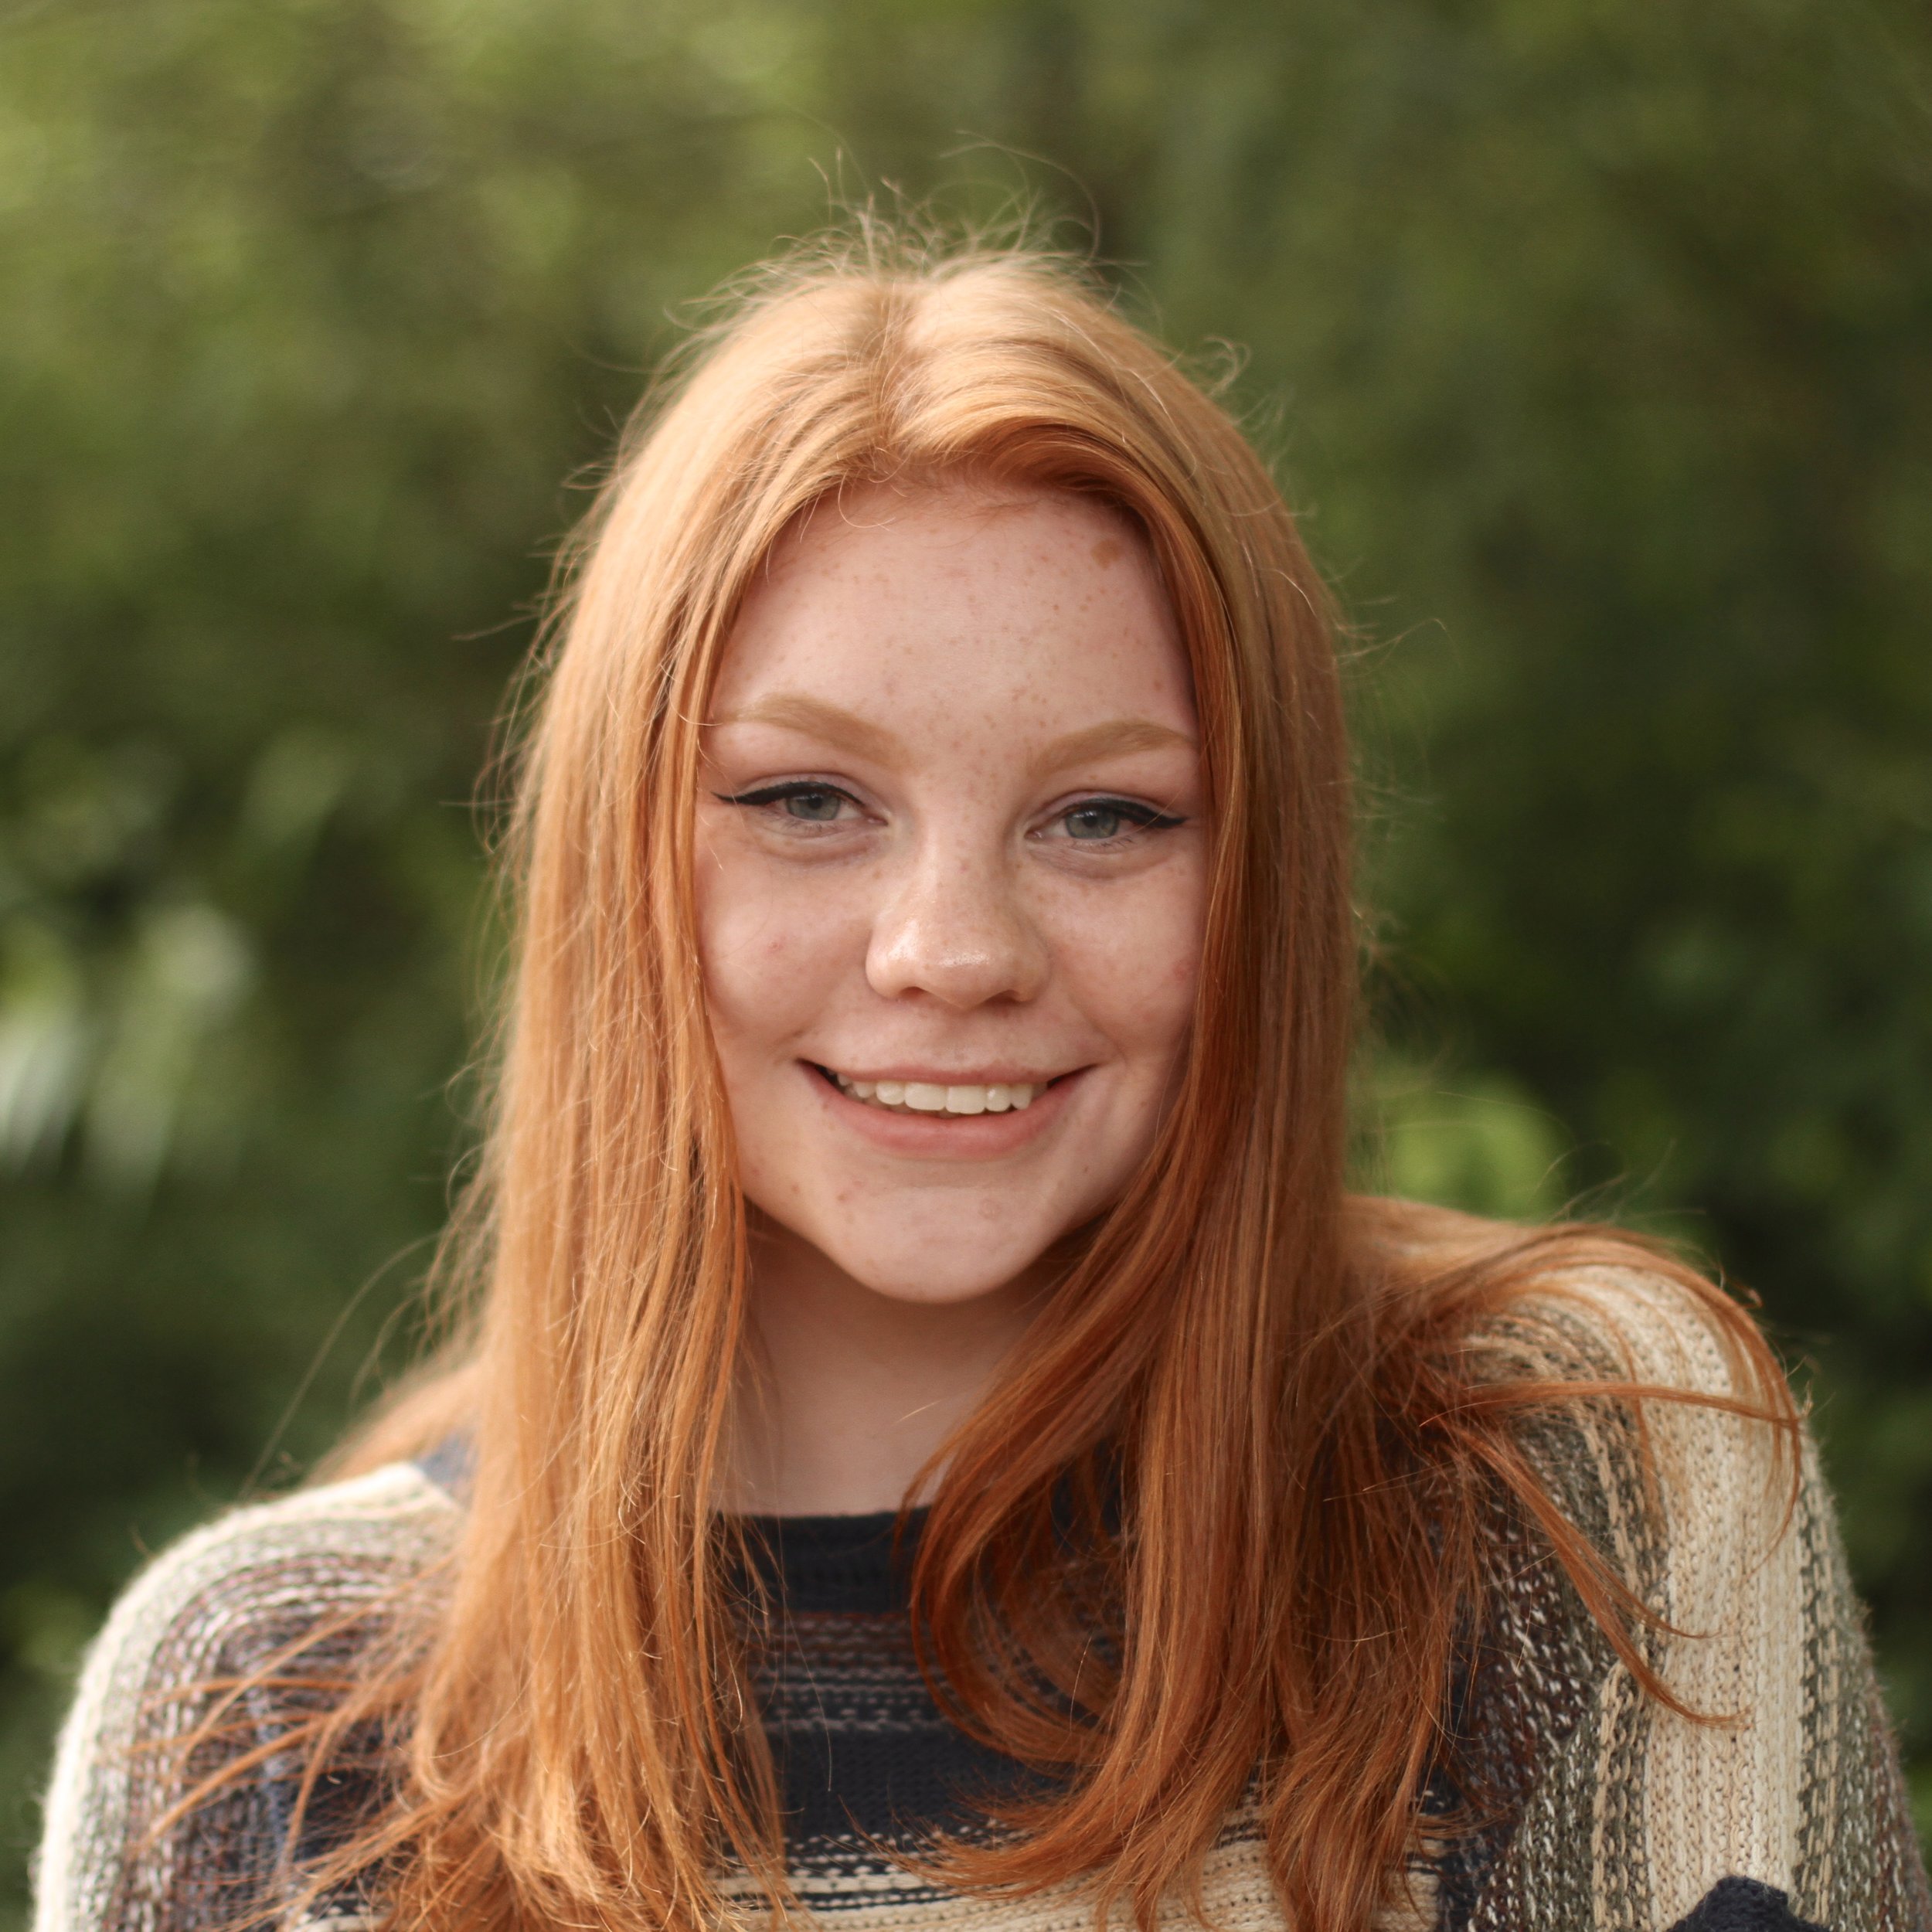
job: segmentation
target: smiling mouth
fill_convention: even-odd
[[[885,1111],[932,1115],[969,1116],[1026,1110],[1052,1082],[948,1085],[914,1081],[852,1080],[830,1068],[817,1065],[816,1070],[847,1097]]]

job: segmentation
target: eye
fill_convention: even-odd
[[[796,781],[774,784],[739,794],[716,794],[723,803],[751,808],[764,808],[794,821],[813,825],[828,825],[839,820],[842,808],[850,804],[856,809],[858,802],[840,788],[821,782]]]
[[[1104,840],[1117,837],[1125,820],[1124,813],[1113,805],[1097,802],[1082,806],[1065,815],[1062,821],[1070,837],[1080,840]]]
[[[1089,799],[1060,815],[1055,823],[1063,828],[1068,839],[1086,843],[1111,842],[1128,832],[1170,829],[1183,823],[1182,818],[1139,801],[1111,798]]]
[[[779,802],[784,814],[793,818],[815,822],[828,822],[836,819],[845,801],[841,794],[828,788],[811,788],[786,793]]]

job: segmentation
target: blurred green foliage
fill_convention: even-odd
[[[1932,1766],[1932,15],[1903,0],[1709,0],[1689,9],[1564,0],[65,0],[0,12],[0,1828],[15,1924],[46,1743],[80,1643],[138,1556],[242,1488],[299,1470],[340,1427],[367,1364],[406,1350],[412,1285],[464,1144],[461,1070],[489,957],[472,787],[576,488],[695,298],[845,196],[889,185],[979,216],[1026,192],[1076,244],[1090,225],[1133,302],[1179,345],[1246,344],[1244,397],[1356,624],[1381,1043],[1365,1072],[1393,1185],[1492,1212],[1535,1215],[1575,1202],[1685,1233],[1751,1284],[1809,1373],[1895,1707],[1918,1764]]]

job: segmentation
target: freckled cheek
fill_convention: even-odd
[[[1136,1057],[1163,1058],[1180,1049],[1193,1012],[1199,968],[1203,908],[1198,893],[1168,890],[1134,896],[1131,901],[1098,907],[1065,923],[1056,936],[1056,951],[1067,985],[1080,1010],[1123,1052]]]
[[[774,891],[755,881],[713,877],[700,895],[699,910],[700,943],[707,995],[718,1031],[736,1045],[783,1041],[809,1026],[830,1004],[845,979],[863,973],[866,929],[835,893],[791,893]]]

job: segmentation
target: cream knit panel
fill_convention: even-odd
[[[935,1892],[903,1868],[881,1862],[871,1869],[831,1879],[816,1878],[800,1889],[809,1921],[846,1932],[1096,1932],[1096,1909],[1090,1886],[1067,1883],[1025,1899]],[[1288,1932],[1258,1829],[1250,1815],[1233,1822],[1204,1859],[1199,1917],[1180,1896],[1165,1900],[1157,1917],[1160,1932]],[[1430,1932],[1437,1920],[1435,1881],[1427,1870],[1417,1869],[1394,1900],[1377,1913],[1369,1932]],[[726,1894],[743,1907],[742,1932],[769,1923],[763,1896],[747,1880],[726,1883]],[[1116,1903],[1107,1932],[1131,1932],[1133,1917],[1127,1905]]]
[[[1706,1407],[1662,1400],[1643,1406],[1656,1469],[1656,1543],[1664,1567],[1649,1594],[1669,1628],[1651,1640],[1651,1657],[1671,1690],[1698,1718],[1685,1717],[1641,1696],[1620,1665],[1605,1683],[1597,1711],[1598,1923],[1665,1928],[1689,1912],[1718,1879],[1735,1873],[1785,1890],[1802,1913],[1800,1844],[1808,1756],[1835,1756],[1818,1723],[1842,1702],[1842,1623],[1806,1583],[1808,1529],[1820,1513],[1815,1454],[1806,1442],[1798,1508],[1791,1510],[1791,1468],[1768,1426]],[[1632,1272],[1582,1276],[1568,1286],[1592,1308],[1638,1381],[1714,1394],[1739,1393],[1732,1365],[1707,1315],[1675,1284]],[[1625,1807],[1624,1831],[1610,1828],[1604,1808],[1615,1800]]]

